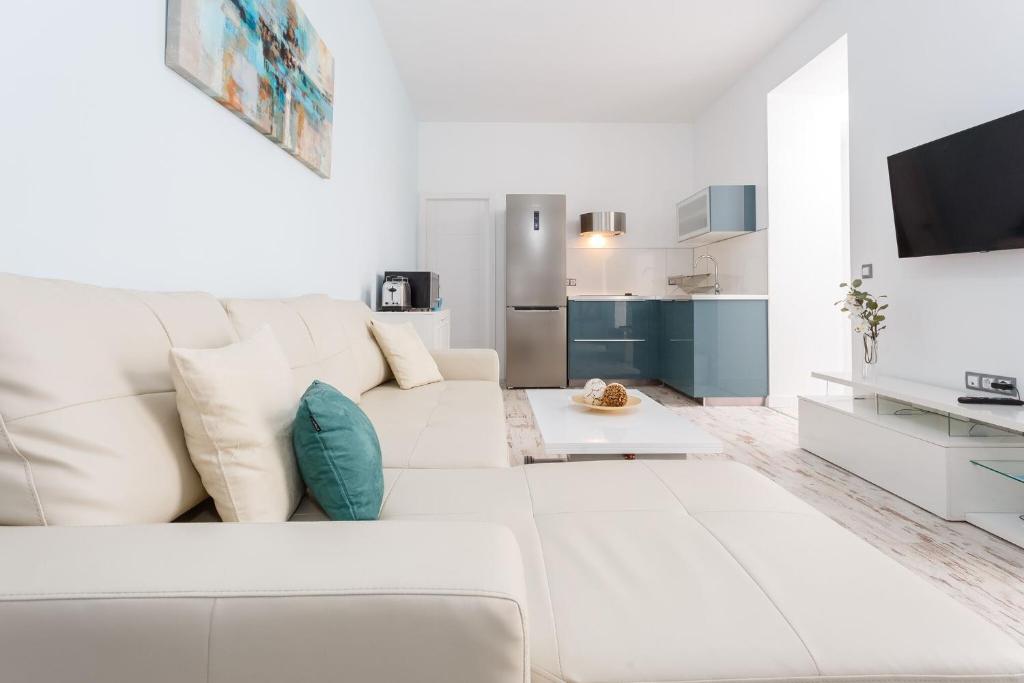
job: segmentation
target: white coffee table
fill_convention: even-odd
[[[620,412],[595,411],[571,402],[571,396],[580,393],[580,389],[536,389],[526,391],[547,455],[568,458],[574,455],[606,456],[611,455],[635,456],[640,455],[678,455],[690,453],[720,453],[723,449],[720,441],[639,391],[630,388],[629,393],[641,398],[641,404],[632,409]]]

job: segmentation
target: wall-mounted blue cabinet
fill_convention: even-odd
[[[635,380],[648,379],[656,376],[658,368],[658,302],[653,300],[621,301],[568,301],[569,380],[584,380],[595,377],[610,379]]]
[[[658,380],[693,397],[763,397],[768,391],[767,300],[693,300],[633,301],[569,301],[569,380],[585,380],[593,377],[628,380]]]
[[[717,185],[705,188],[677,204],[677,241],[680,246],[698,247],[754,231],[756,227],[756,204],[755,185]]]

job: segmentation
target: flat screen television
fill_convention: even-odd
[[[887,157],[899,257],[903,258],[969,252],[1024,248],[1024,110]]]

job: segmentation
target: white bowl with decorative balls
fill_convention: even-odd
[[[582,393],[571,396],[572,402],[594,410],[609,412],[628,410],[635,407],[642,402],[638,396],[631,396],[623,385],[616,383],[607,384],[599,378],[595,378],[588,381],[585,385]]]

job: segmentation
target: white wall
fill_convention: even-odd
[[[766,97],[769,92],[847,31],[846,0],[824,0],[821,6],[804,22],[694,121],[694,177],[696,186],[701,187],[713,184],[756,184],[758,228],[767,228],[767,140]]]
[[[487,195],[494,211],[496,274],[496,337],[499,353],[504,351],[504,211],[506,193],[554,193],[567,195],[567,277],[578,279],[576,288],[567,288],[568,295],[631,291],[638,294],[661,294],[668,275],[689,271],[692,250],[674,249],[675,203],[693,191],[691,127],[685,124],[541,124],[519,123],[424,123],[420,125],[419,182],[421,195],[461,193]],[[608,239],[604,249],[592,248],[579,234],[579,213],[605,210],[624,211],[627,215],[627,235]]]
[[[834,302],[842,297],[838,284],[849,279],[848,172],[848,131],[847,44],[843,37],[767,95],[769,221],[773,227],[766,231],[770,256],[768,279],[772,307],[769,318],[770,378],[769,406],[796,408],[798,395],[827,393],[825,383],[810,376],[812,371],[824,368],[849,371],[851,364],[850,324],[838,314]]]
[[[1019,27],[1024,24],[1024,4],[1015,0],[981,0],[969,3],[958,0],[825,0],[820,8],[696,120],[694,125],[695,177],[697,185],[755,181],[759,187],[758,212],[763,216],[767,198],[766,94],[846,32],[849,48],[851,261],[857,272],[861,263],[874,263],[876,278],[865,283],[870,292],[890,295],[889,326],[880,341],[880,372],[950,386],[960,386],[965,368],[1024,376],[1024,360],[1019,341],[1024,335],[1024,316],[1019,315],[1024,284],[1024,250],[898,260],[886,168],[886,155],[1024,108],[1024,43],[1019,40]],[[986,321],[1001,321],[991,332],[982,328]]]
[[[963,386],[963,371],[971,369],[1024,377],[1024,314],[1024,250],[942,256],[899,260],[897,256],[885,156],[1024,108],[1024,45],[1019,32],[1024,23],[1024,3],[1017,0],[937,1],[923,4],[906,0],[863,0],[852,4],[849,44],[851,112],[851,247],[853,264],[873,263],[876,271],[869,290],[889,294],[888,327],[881,338],[879,372],[951,386]]]
[[[826,47],[841,37],[846,29],[845,2],[826,0],[823,5],[694,121],[694,187],[702,187],[714,184],[755,184],[756,190],[757,232],[698,249],[696,253],[708,253],[718,259],[723,276],[723,288],[740,293],[768,293],[769,243],[768,227],[767,94]]]
[[[417,123],[367,0],[302,0],[302,7],[336,58],[333,178],[323,180],[164,65],[165,1],[109,0],[99,3],[14,0],[3,7],[9,31],[0,45],[0,60],[7,64],[0,126],[5,132],[0,164],[0,270],[134,288],[207,290],[225,296],[283,296],[315,291],[370,301],[378,273],[386,268],[412,266],[415,252]]]

